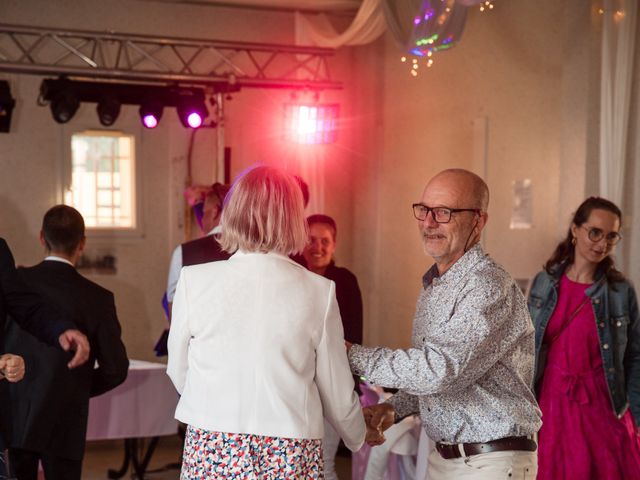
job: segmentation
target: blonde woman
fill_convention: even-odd
[[[187,267],[182,270],[174,299],[173,318],[168,342],[169,356],[167,371],[181,396],[175,417],[188,425],[183,458],[181,479],[316,479],[323,478],[321,440],[323,436],[323,414],[337,431],[351,450],[359,450],[365,438],[365,426],[347,360],[334,283],[308,271],[287,257],[302,250],[307,239],[302,196],[294,177],[272,167],[258,166],[240,176],[227,196],[222,218],[223,230],[220,241],[223,248],[234,255],[228,260]]]

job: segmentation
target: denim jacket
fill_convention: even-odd
[[[596,321],[602,360],[610,398],[614,412],[620,418],[629,407],[638,425],[640,421],[640,318],[636,294],[632,285],[627,280],[610,285],[604,275],[584,292],[590,299]],[[551,276],[545,270],[537,274],[532,284],[528,299],[528,307],[536,330],[535,341],[537,358],[547,325],[556,305],[558,297],[558,285],[562,271],[559,267]],[[536,362],[536,369],[546,367]]]

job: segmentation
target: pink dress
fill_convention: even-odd
[[[539,433],[539,461],[538,480],[553,480],[590,479],[601,480],[640,479],[640,446],[633,416],[628,409],[620,420],[615,414],[610,400],[600,351],[596,322],[591,304],[587,302],[574,319],[550,347],[540,392],[539,401],[543,416],[543,425]],[[563,323],[585,298],[585,290],[591,285],[573,282],[563,275],[560,281],[558,302],[546,329],[544,338],[546,342],[556,335]]]

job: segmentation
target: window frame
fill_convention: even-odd
[[[88,238],[107,239],[117,238],[122,239],[140,239],[144,237],[143,200],[141,162],[141,135],[136,131],[116,129],[97,128],[93,125],[86,125],[75,123],[73,125],[65,124],[63,135],[63,150],[61,171],[62,175],[59,192],[59,203],[65,203],[66,192],[70,189],[72,182],[73,159],[72,144],[73,135],[87,135],[112,137],[125,136],[133,137],[133,147],[134,203],[132,211],[135,216],[135,227],[86,227],[85,234]]]

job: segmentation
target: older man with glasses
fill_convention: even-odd
[[[437,444],[429,459],[429,478],[433,480],[470,478],[479,479],[536,478],[537,458],[535,436],[541,424],[541,415],[531,388],[534,368],[534,332],[524,297],[514,281],[505,270],[484,253],[479,243],[482,230],[486,224],[489,199],[488,187],[480,177],[466,170],[450,169],[437,174],[425,187],[421,202],[412,205],[425,253],[436,261],[423,277],[423,288],[417,303],[411,348],[399,350],[348,345],[351,369],[375,384],[400,389],[387,403],[364,408],[369,429],[368,440],[372,445],[384,442],[383,431],[406,416],[419,412],[426,433]]]

